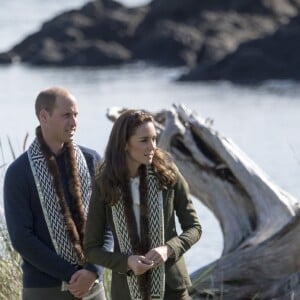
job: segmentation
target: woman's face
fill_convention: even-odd
[[[147,165],[151,163],[155,152],[156,146],[156,132],[154,124],[151,122],[147,122],[136,128],[135,132],[129,139],[125,147],[126,156],[126,160],[127,166],[130,172],[130,176],[134,177],[138,175],[138,168],[143,164]]]

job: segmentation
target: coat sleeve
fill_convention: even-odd
[[[86,226],[86,230],[84,238],[84,249],[86,257],[89,262],[103,266],[117,272],[122,273],[127,273],[127,262],[128,256],[116,251],[111,252],[104,247],[105,243],[105,234],[108,223],[107,216],[107,210],[110,211],[110,208],[106,206],[104,202],[100,200],[100,190],[98,184],[94,180],[93,184],[92,195],[89,207]]]
[[[182,230],[181,234],[173,237],[165,242],[174,250],[174,257],[176,261],[193,245],[200,239],[202,233],[202,229],[198,218],[196,210],[195,210],[191,199],[189,190],[188,185],[182,175],[178,171],[178,179],[176,184],[174,187],[174,195],[173,204],[174,212],[169,213],[172,215],[176,214]]]
[[[100,164],[101,162],[101,158],[99,154],[94,150],[86,148],[87,147],[80,146],[80,147],[84,154],[86,158],[86,160],[92,180],[94,180],[93,179],[95,175],[95,171]],[[104,241],[103,248],[108,251],[112,250],[113,242],[113,238],[112,233],[109,227],[107,226],[106,225],[104,236]],[[84,268],[93,272],[97,274],[98,278],[102,279],[103,267],[96,264],[88,263],[84,264]]]

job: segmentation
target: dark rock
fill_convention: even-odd
[[[79,47],[74,51],[65,57],[64,62],[64,66],[99,66],[118,65],[130,61],[131,57],[131,52],[118,43],[112,42],[107,42],[99,41],[96,43],[88,43]]]
[[[241,14],[245,14],[269,16],[290,17],[294,16],[298,13],[298,9],[300,5],[300,0],[293,1],[283,0],[279,1],[261,0],[228,0],[224,1],[220,0],[184,0],[186,1],[178,0],[153,0],[151,4],[151,9],[147,17],[150,20],[154,20],[168,18],[179,21],[186,20],[199,16],[205,11],[218,12],[235,12]]]
[[[241,44],[236,51],[223,59],[213,64],[201,65],[190,73],[181,77],[181,80],[218,80],[223,79],[238,82],[259,82],[271,79],[291,79],[300,80],[300,30],[300,17],[295,17],[290,23],[282,27],[274,34],[264,38],[255,40]]]
[[[17,60],[17,56],[16,56],[11,52],[7,52],[3,53],[0,53],[0,64],[10,64]]]
[[[197,28],[183,24],[177,23],[170,20],[165,20],[157,23],[153,29],[146,34],[140,33],[140,37],[133,46],[132,51],[137,59],[141,59],[151,61],[157,64],[170,65],[187,65],[191,67],[195,66],[197,57],[196,52],[202,47],[204,38],[201,33]]]
[[[45,38],[45,39],[40,42],[42,43],[40,43],[31,49],[30,50],[27,54],[27,61],[35,65],[59,65],[63,62],[64,57],[62,49],[53,39],[49,38]],[[34,55],[30,54],[34,52]]]

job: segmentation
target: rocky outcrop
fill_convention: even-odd
[[[290,23],[285,26],[280,27],[275,33],[269,36],[243,43],[239,46],[237,50],[218,61],[207,64],[200,65],[196,68],[187,74],[182,76],[180,80],[215,80],[226,79],[234,82],[243,83],[255,83],[263,81],[267,79],[274,79],[285,80],[289,79],[300,80],[300,60],[299,56],[300,50],[300,17],[295,17]]]
[[[18,61],[36,65],[75,66],[103,66],[127,63],[138,60],[143,60],[151,63],[168,66],[187,66],[188,73],[182,76],[181,80],[213,80],[226,79],[233,80],[240,78],[246,81],[255,78],[259,80],[274,78],[291,78],[298,79],[293,69],[294,61],[285,67],[284,76],[278,76],[279,65],[283,62],[286,55],[286,49],[277,44],[283,41],[287,44],[296,37],[296,32],[300,30],[296,17],[299,13],[300,0],[283,0],[279,1],[265,0],[201,0],[153,0],[150,4],[131,9],[111,0],[95,0],[85,5],[80,9],[64,13],[43,24],[41,30],[31,35],[7,52],[0,54],[0,63],[8,63]],[[296,59],[298,53],[291,47],[290,59]],[[271,59],[268,47],[272,47],[273,58]],[[255,69],[255,62],[259,66]]]
[[[66,12],[43,24],[42,28],[37,32],[27,37],[20,43],[7,52],[0,54],[0,62],[12,62],[15,60],[35,65],[74,66],[101,66],[125,63],[132,59],[132,54],[128,46],[134,34],[135,30],[147,11],[147,7],[143,8],[131,10],[116,2],[108,0],[89,2],[80,9]]]

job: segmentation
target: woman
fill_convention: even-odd
[[[94,183],[87,221],[84,245],[86,256],[89,261],[103,266],[112,270],[112,279],[111,294],[113,300],[150,299],[189,299],[187,289],[191,284],[184,260],[182,255],[201,237],[201,228],[197,215],[190,198],[187,184],[167,154],[160,149],[156,147],[156,133],[153,117],[146,112],[135,110],[125,110],[114,123],[106,149],[104,160],[99,169]],[[114,239],[114,252],[109,252],[103,249],[105,226],[106,222],[111,227]],[[177,235],[175,225],[175,211],[181,225],[182,233]]]

